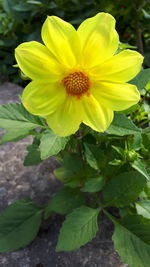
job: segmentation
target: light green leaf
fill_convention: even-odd
[[[116,219],[109,215],[107,216],[112,220],[115,225],[115,231],[113,235],[112,239],[114,242],[114,246],[116,251],[117,251],[121,258],[123,262],[127,263],[131,267],[149,267],[150,265],[150,220],[142,217],[143,216],[137,215],[129,215],[120,220],[116,220]]]
[[[148,180],[150,180],[150,177],[146,169],[144,164],[140,159],[136,159],[135,161],[130,163],[132,167],[138,171],[140,173]]]
[[[23,106],[22,104],[16,103],[12,103],[14,104],[0,105],[0,127],[6,130],[7,132],[3,137],[0,143],[3,143],[11,141],[16,141],[23,138],[28,135],[29,135],[31,130],[38,127],[46,127],[43,119],[39,118],[38,116],[34,116],[27,112]]]
[[[134,135],[141,132],[141,130],[135,126],[131,120],[124,115],[122,114],[116,113],[114,117],[114,119],[112,123],[109,128],[108,128],[106,132],[109,134],[113,134],[119,136],[130,135]]]
[[[131,172],[126,172],[122,173],[117,176],[112,178],[106,185],[106,186],[103,191],[103,204],[106,206],[113,206],[120,207],[127,206],[137,198],[139,194],[143,189],[146,184],[146,179],[139,172],[135,171],[129,171]]]
[[[75,209],[72,213],[67,216],[65,221],[64,222],[60,231],[58,243],[56,249],[56,251],[68,251],[77,249],[84,245],[95,237],[98,230],[97,217],[99,213],[100,209],[93,209],[89,207],[85,206],[82,206],[82,207]]]
[[[145,69],[141,70],[141,71],[134,79],[130,81],[130,83],[136,85],[140,91],[145,88],[146,85],[150,79],[150,67],[149,69]]]
[[[120,42],[119,45],[119,49],[121,49],[122,50],[132,48],[130,49],[135,49],[138,47],[134,46],[133,46],[127,43],[124,43]]]
[[[45,210],[45,218],[50,217],[48,216],[52,213],[50,212],[55,212],[61,214],[67,214],[73,211],[73,209],[74,209],[84,204],[85,201],[82,193],[75,189],[67,188],[69,187],[65,187],[61,189],[60,189],[49,202]]]
[[[150,20],[150,13],[149,13],[144,9],[142,9],[143,13],[145,18]]]
[[[150,79],[149,81],[146,85],[145,89],[147,90],[145,91],[150,91]]]
[[[38,0],[39,1],[31,0],[27,0],[27,3],[37,5],[42,5],[42,2]]]
[[[27,245],[35,238],[39,230],[41,222],[42,216],[42,209],[37,206],[29,199],[22,199],[24,200],[19,200],[14,203],[6,208],[3,212],[0,217],[0,252],[7,252],[14,251]]]
[[[90,193],[94,192],[97,192],[101,190],[102,190],[103,186],[104,188],[105,182],[104,177],[102,176],[97,176],[97,177],[89,179],[86,181],[84,187],[83,186],[82,191],[87,192],[92,192]]]
[[[136,205],[136,209],[138,214],[141,215],[146,218],[150,219],[150,200],[143,200],[138,202],[134,205]]]
[[[57,154],[62,150],[64,149],[66,145],[69,140],[69,138],[67,137],[60,137],[56,135],[50,130],[46,130],[43,134],[39,148],[41,153],[41,159],[45,159],[49,157]]]

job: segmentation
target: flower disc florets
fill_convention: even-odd
[[[84,73],[80,71],[76,71],[69,74],[62,80],[62,84],[65,86],[67,93],[67,94],[77,96],[79,98],[83,95],[81,94],[87,93],[87,94],[89,93],[90,85],[90,81],[88,76]]]
[[[59,136],[68,136],[75,133],[79,129],[81,122],[99,132],[105,132],[113,120],[114,111],[119,111],[127,109],[138,102],[140,99],[140,95],[135,85],[127,82],[133,79],[140,70],[144,57],[137,52],[129,49],[122,51],[118,51],[119,37],[115,29],[115,19],[110,14],[102,12],[82,22],[77,30],[69,23],[55,16],[48,16],[42,27],[42,32],[41,32],[43,44],[33,41],[28,42],[21,44],[16,48],[15,53],[17,63],[24,74],[32,80],[25,89],[22,96],[22,102],[26,109],[31,113],[46,118],[47,123],[52,130]]]

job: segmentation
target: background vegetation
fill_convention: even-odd
[[[101,11],[108,12],[116,18],[117,22],[117,30],[120,36],[120,41],[124,43],[129,43],[137,48],[141,53],[145,55],[145,67],[150,67],[150,33],[149,29],[150,21],[150,4],[149,0],[119,0],[115,1],[107,0],[0,0],[0,60],[1,64],[0,73],[0,81],[2,82],[7,80],[12,82],[21,83],[21,79],[18,74],[18,69],[11,66],[15,63],[14,54],[14,50],[21,42],[34,40],[41,41],[40,34],[41,26],[46,18],[47,15],[56,15],[72,23],[76,27],[86,18],[92,16]]]

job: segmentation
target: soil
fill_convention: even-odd
[[[36,239],[28,246],[15,252],[7,253],[0,253],[0,267],[127,267],[127,265],[122,263],[121,262],[118,255],[114,250],[112,240],[111,242],[111,237],[113,230],[113,225],[105,218],[96,237],[93,241],[77,250],[72,252],[55,252],[55,248],[60,227],[63,221],[63,216],[55,215],[47,221],[40,231]],[[32,142],[32,138],[28,137],[18,142],[10,142],[0,147],[0,211],[16,200],[25,197],[30,197],[39,203],[44,204],[46,203],[61,185],[55,178],[53,174],[53,171],[58,164],[54,158],[51,158],[43,162],[39,166],[27,167],[23,167],[23,160],[26,153],[26,146]],[[22,88],[14,84],[9,83],[0,84],[0,104],[11,102],[18,101],[18,95],[22,93]]]

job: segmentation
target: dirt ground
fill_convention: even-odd
[[[126,264],[121,263],[117,254],[115,253],[111,239],[113,228],[112,224],[105,219],[100,228],[100,231],[92,242],[73,252],[62,252],[56,253],[55,250],[59,229],[63,220],[63,216],[59,216],[57,215],[52,218],[43,226],[35,240],[27,247],[11,253],[0,253],[0,267],[127,267]],[[23,167],[23,160],[26,153],[26,145],[31,143],[32,139],[29,137],[17,143],[8,143],[0,147],[0,211],[15,200],[28,196],[43,204],[51,197],[59,186],[61,186],[59,182],[54,179],[53,171],[57,165],[56,159],[52,158],[45,161],[39,165],[34,167]],[[5,83],[0,86],[0,104],[19,100],[17,95],[21,94],[22,89],[16,85],[9,83]]]

